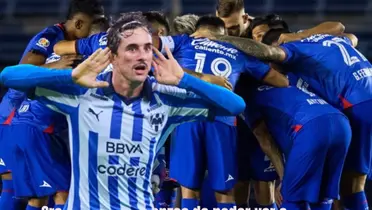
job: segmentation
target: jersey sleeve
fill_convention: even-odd
[[[0,80],[2,84],[13,89],[26,90],[36,88],[35,93],[37,100],[45,104],[55,106],[63,112],[66,113],[70,112],[68,107],[77,107],[79,102],[79,96],[85,93],[87,89],[74,84],[71,76],[72,70],[55,70],[28,64],[21,64],[14,66],[7,67],[0,73]]]
[[[42,55],[46,57],[51,54],[53,53],[53,48],[56,43],[57,43],[58,39],[58,35],[55,31],[47,30],[44,32],[39,34],[35,37],[34,38],[31,44],[29,51],[35,52]]]
[[[182,46],[185,40],[189,38],[189,36],[185,34],[184,35],[170,36],[161,36],[160,39],[160,50],[162,53],[166,53],[165,50],[165,46],[167,46],[170,50],[172,52],[178,52]]]
[[[103,47],[102,48],[107,46],[107,37],[106,33],[98,33],[100,34],[96,34],[89,36],[89,37],[76,40],[75,45],[76,50],[77,54],[89,56],[95,52],[99,47]]]
[[[177,123],[196,120],[214,119],[214,116],[235,116],[243,112],[245,105],[244,100],[239,96],[225,88],[220,87],[203,81],[186,73],[185,73],[178,86],[178,87],[171,86],[157,85],[158,91],[164,94],[163,101],[169,105],[169,116],[175,117]]]
[[[299,42],[289,42],[291,43],[287,43],[280,45],[280,48],[283,49],[286,55],[286,57],[284,61],[281,63],[285,63],[288,64],[292,62],[295,62],[299,57],[300,59],[300,54],[296,45]]]
[[[208,120],[213,121],[215,116],[214,108],[206,101],[192,92],[174,86],[170,86],[157,84],[156,87],[156,96],[159,96],[158,100],[165,105],[168,106],[168,125],[179,124],[184,122]]]
[[[244,56],[245,62],[244,68],[246,73],[250,74],[253,77],[258,80],[262,80],[270,70],[270,66],[261,61],[254,57],[250,56]]]

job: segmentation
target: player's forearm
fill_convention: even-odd
[[[53,47],[53,51],[58,55],[62,55],[77,54],[76,47],[76,41],[68,41],[64,40],[59,42]]]
[[[342,34],[344,32],[345,28],[345,26],[340,22],[336,22],[326,21],[328,22],[324,22],[314,27],[303,31],[298,33],[302,38],[306,38],[316,34],[328,34],[337,36]]]
[[[222,35],[216,35],[216,38],[221,41],[229,43],[233,45],[248,55],[258,58],[262,60],[275,61],[282,61],[285,59],[285,55],[284,51],[277,47],[274,47],[263,44],[255,41],[251,39]]]
[[[67,85],[74,84],[73,80],[71,75],[72,71],[71,69],[60,71],[62,70],[55,70],[37,66],[26,64],[22,64],[18,65],[6,67],[1,73],[0,76],[0,80],[1,84],[11,88],[24,90],[23,89],[35,88],[39,86],[60,85]]]
[[[205,82],[192,76],[185,73],[180,82],[178,86],[187,90],[191,91],[195,93],[205,100],[211,103],[215,107],[217,108],[216,113],[217,115],[228,116],[235,116],[243,112],[245,108],[245,103],[243,99],[239,96],[225,88]]]
[[[269,158],[273,164],[281,180],[282,180],[284,172],[284,163],[283,159],[282,154],[278,147],[274,141],[264,121],[259,122],[253,131],[254,134],[257,139],[262,150]]]

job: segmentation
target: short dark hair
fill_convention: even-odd
[[[281,28],[277,29],[271,29],[264,35],[262,39],[262,43],[269,45],[270,45],[278,40],[281,34],[290,32],[289,31],[289,30],[284,28]]]
[[[159,11],[148,11],[143,13],[143,16],[145,16],[148,22],[153,23],[155,22],[165,27],[167,31],[167,34],[171,33],[170,32],[170,26],[168,18],[165,15],[165,14]]]
[[[220,28],[225,28],[225,24],[223,20],[218,17],[209,15],[204,16],[200,17],[196,23],[196,27],[195,25],[196,30],[200,28],[201,27],[206,27],[215,29]]]
[[[93,21],[92,29],[93,28],[101,32],[106,31],[109,29],[110,25],[110,18],[106,17],[102,17],[102,18],[97,19]]]
[[[103,6],[99,0],[71,0],[68,11],[67,16],[67,20],[72,19],[74,15],[75,15],[78,13],[82,13],[87,15],[91,17],[93,17],[97,15],[104,15],[104,10]]]
[[[122,38],[123,38],[121,33],[127,30],[133,30],[140,27],[144,28],[149,31],[150,34],[151,32],[151,28],[148,22],[144,16],[143,17],[142,12],[130,12],[126,13],[122,13],[120,17],[115,21],[108,31],[107,40],[108,40],[107,45],[110,49],[112,53],[116,54]]]
[[[216,8],[218,15],[218,16],[223,18],[228,17],[233,14],[233,13],[241,10],[244,9],[244,0],[218,0],[217,6]]]
[[[195,32],[195,27],[196,23],[199,18],[200,17],[194,14],[187,14],[185,15],[179,16],[174,19],[173,21],[173,25],[174,33],[177,34],[188,34],[190,35]]]
[[[278,28],[278,27],[287,29],[288,31],[289,29],[288,24],[284,21],[282,17],[276,14],[269,14],[269,15],[258,17],[257,17],[252,20],[248,29],[248,37],[251,38],[252,38],[252,32],[255,27],[266,24],[271,28],[272,27]]]

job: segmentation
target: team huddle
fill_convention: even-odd
[[[244,0],[217,0],[216,15],[198,16],[191,14],[176,17],[171,25],[163,13],[155,11],[122,13],[112,22],[105,15],[103,5],[97,0],[71,0],[66,21],[48,27],[33,37],[26,48],[18,65],[6,67],[0,74],[0,82],[9,89],[0,104],[0,171],[3,189],[0,200],[0,210],[18,209],[39,210],[47,206],[54,209],[81,210],[111,210],[126,209],[137,210],[173,207],[192,209],[200,206],[208,209],[259,208],[298,210],[321,210],[340,209],[365,210],[369,208],[364,189],[372,160],[372,112],[368,111],[372,104],[372,65],[356,48],[358,40],[353,34],[344,33],[345,28],[339,22],[324,22],[313,28],[292,33],[287,23],[278,14],[252,17],[244,12]],[[251,184],[254,190],[255,200],[248,202]],[[26,201],[27,207],[21,207]]]

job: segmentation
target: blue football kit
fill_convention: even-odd
[[[290,70],[307,82],[313,91],[332,105],[341,110],[346,114],[350,121],[353,133],[353,137],[345,164],[345,170],[353,171],[364,174],[368,174],[371,165],[372,137],[372,112],[369,111],[372,104],[372,66],[368,60],[357,50],[351,45],[351,41],[345,37],[337,37],[329,35],[315,35],[306,39],[281,45],[281,47],[286,53],[286,59],[284,62],[284,68]]]
[[[298,78],[292,74],[288,74],[288,78],[291,86],[287,88],[276,88],[257,84],[255,89],[251,89],[247,99],[247,107],[244,115],[246,123],[252,130],[261,119],[265,122],[269,130],[280,150],[284,153],[286,162],[282,184],[282,191],[283,199],[290,202],[299,202],[306,201],[310,203],[317,203],[323,198],[337,199],[339,194],[339,184],[343,165],[350,142],[351,138],[351,131],[349,122],[346,116],[313,93],[309,91],[303,91],[307,85],[301,78]]]
[[[183,186],[193,189],[201,188],[203,182],[205,170],[208,170],[209,177],[212,189],[219,191],[223,191],[230,190],[235,185],[237,172],[236,163],[236,136],[235,117],[219,117],[213,122],[196,122],[188,123],[178,126],[172,135],[172,139],[170,165],[170,176],[175,179]],[[186,35],[173,36],[159,37],[163,53],[166,45],[173,53],[174,58],[179,62],[182,67],[200,73],[226,77],[233,86],[234,86],[241,73],[247,73],[259,80],[263,79],[270,69],[270,67],[255,58],[246,56],[230,44],[204,39],[195,39]],[[190,173],[195,176],[189,176]]]
[[[23,100],[18,107],[14,106],[17,110],[11,115],[12,119],[8,121],[10,125],[7,131],[8,135],[2,135],[2,140],[7,142],[4,151],[0,151],[1,155],[5,155],[4,159],[8,159],[11,167],[15,193],[16,197],[39,197],[51,195],[58,191],[68,191],[70,180],[70,165],[68,155],[67,135],[63,135],[68,126],[64,115],[51,110],[47,106],[37,101]],[[59,56],[53,53],[53,45],[65,38],[65,31],[62,24],[56,24],[45,29],[33,37],[26,49],[23,56],[30,52],[43,55],[47,58],[46,62],[53,62],[59,60]],[[24,93],[17,91],[15,93]]]

